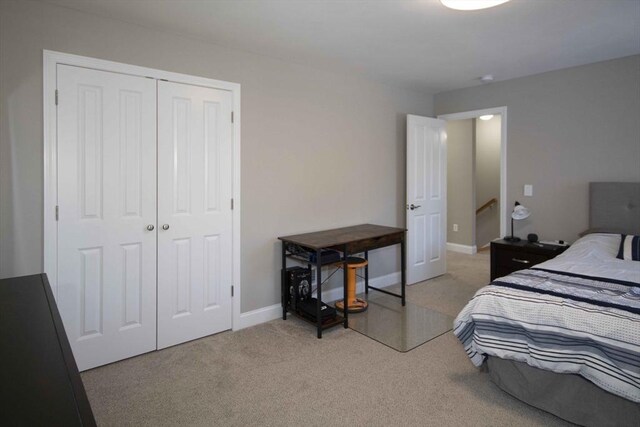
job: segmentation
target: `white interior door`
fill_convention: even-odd
[[[232,278],[232,125],[231,118],[232,92],[164,81],[158,81],[158,299],[158,349],[163,348],[231,328],[232,314],[231,284]]]
[[[57,126],[58,132],[58,285],[57,302],[79,369],[83,370],[156,349],[156,231],[146,229],[156,225],[156,83],[151,79],[64,65],[57,65],[57,87],[59,94]]]
[[[407,249],[406,268],[407,284],[417,283],[446,273],[446,140],[445,121],[438,119],[407,115],[407,193],[406,197]]]

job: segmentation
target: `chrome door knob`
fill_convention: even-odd
[[[166,231],[167,230],[170,228],[169,225],[170,224],[164,224],[162,227],[162,229]]]
[[[410,210],[414,210],[420,208],[421,206],[422,205],[417,205],[411,204],[409,207]]]
[[[149,231],[153,231],[155,227],[153,226],[155,225],[150,224],[146,226],[146,229]]]

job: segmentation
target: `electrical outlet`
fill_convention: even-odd
[[[454,232],[458,232],[458,224],[453,224],[453,230]]]

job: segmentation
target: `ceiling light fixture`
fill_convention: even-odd
[[[489,114],[487,115],[483,115],[479,116],[479,119],[485,121],[492,119],[494,116],[493,114]]]
[[[464,11],[485,9],[500,5],[509,1],[510,0],[440,0],[443,5],[451,9],[458,10],[464,10]]]
[[[494,78],[492,74],[487,74],[479,78],[482,83],[490,83],[494,81]]]

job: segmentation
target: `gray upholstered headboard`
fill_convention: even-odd
[[[590,196],[589,225],[590,229],[610,229],[617,232],[640,235],[640,183],[628,182],[591,182],[589,188]]]

